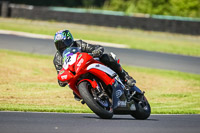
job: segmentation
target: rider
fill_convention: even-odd
[[[59,72],[62,68],[63,63],[62,54],[65,49],[69,47],[80,47],[82,52],[92,53],[94,57],[99,57],[101,62],[109,67],[117,73],[122,81],[123,82],[127,84],[127,85],[131,87],[135,85],[136,81],[130,76],[128,74],[124,69],[122,69],[121,65],[113,58],[111,54],[103,54],[104,50],[104,48],[103,47],[99,45],[95,45],[89,44],[81,40],[74,41],[73,37],[69,30],[61,30],[55,33],[54,40],[55,46],[57,50],[53,62],[57,71],[58,74]],[[61,87],[64,87],[68,84],[62,82],[58,80],[58,82]],[[77,98],[76,94],[75,96],[75,100]]]

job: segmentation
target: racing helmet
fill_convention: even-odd
[[[69,30],[61,30],[57,32],[56,32],[54,37],[54,41],[56,49],[61,53],[67,48],[71,46],[73,44],[74,40],[72,35]]]

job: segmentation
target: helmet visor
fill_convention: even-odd
[[[57,41],[55,44],[57,50],[60,52],[64,51],[66,47],[64,43],[61,41]]]
[[[64,39],[64,44],[66,47],[67,48],[71,46],[73,42],[73,40],[71,39],[66,39],[65,41]]]

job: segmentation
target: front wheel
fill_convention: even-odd
[[[135,104],[136,108],[136,109],[137,110],[132,113],[130,114],[136,119],[143,120],[147,119],[150,115],[151,113],[151,109],[150,105],[147,100],[145,96],[142,96],[141,100]]]
[[[101,118],[106,119],[111,119],[113,115],[113,113],[110,102],[109,103],[109,99],[105,98],[100,100],[99,99],[97,100],[95,96],[96,95],[92,93],[92,89],[95,89],[90,85],[91,84],[85,81],[84,81],[82,82],[78,85],[78,87],[79,91],[81,96],[82,96],[83,99],[91,110],[97,115]]]

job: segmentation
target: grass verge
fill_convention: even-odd
[[[54,57],[50,56],[33,54],[19,52],[4,50],[0,50],[0,110],[19,111],[29,111],[52,112],[65,112],[86,113],[91,113],[91,110],[87,106],[80,103],[74,100],[72,92],[69,88],[64,88],[60,87],[57,83],[56,75],[57,75],[52,61]],[[124,67],[137,81],[137,86],[146,92],[146,95],[152,107],[152,113],[173,114],[200,114],[200,75],[191,74],[173,71],[160,70],[125,66]]]
[[[0,29],[7,30],[20,31],[34,33],[49,35],[53,37],[56,31],[63,29],[69,29],[72,33],[75,38],[86,40],[91,40],[105,42],[113,43],[124,44],[134,49],[140,49],[144,50],[161,52],[178,54],[196,56],[200,56],[200,36],[195,36],[175,34],[166,33],[158,32],[154,32],[129,29],[121,28],[114,28],[98,26],[83,25],[79,24],[66,23],[50,21],[40,21],[32,20],[18,19],[14,19],[0,18]]]

